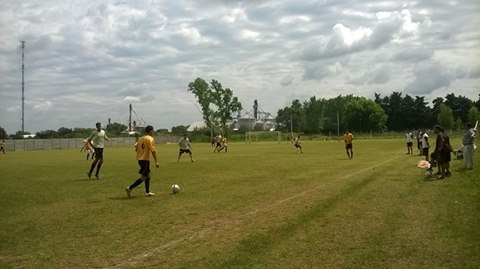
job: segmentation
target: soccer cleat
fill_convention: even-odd
[[[125,189],[127,194],[130,199],[131,197],[131,191],[129,187],[125,187],[127,188]]]
[[[155,196],[155,193],[151,192],[147,192],[149,193],[145,193],[145,197]]]
[[[98,181],[99,180],[101,179],[99,175],[95,175],[95,177]]]
[[[88,171],[87,175],[90,180],[91,178],[91,173],[89,172]]]

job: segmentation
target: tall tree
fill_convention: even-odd
[[[468,122],[473,125],[475,125],[476,121],[480,120],[480,113],[479,109],[476,108],[478,107],[472,106],[469,111],[468,114]]]
[[[208,128],[212,128],[213,123],[212,120],[212,116],[213,112],[209,105],[212,103],[212,93],[207,82],[201,78],[196,78],[194,82],[190,82],[188,85],[188,91],[192,92],[195,96],[197,100],[201,107],[203,119]]]
[[[344,122],[346,129],[360,131],[358,132],[373,131],[380,131],[385,128],[385,124],[387,120],[387,116],[385,112],[379,104],[371,100],[362,97],[357,99],[351,100],[347,103],[345,107],[344,118]]]
[[[4,128],[0,127],[0,139],[5,139],[9,136],[8,135]]]
[[[473,102],[469,99],[466,97],[461,95],[457,96],[453,93],[449,94],[447,94],[445,98],[445,104],[452,109],[453,114],[455,118],[460,118],[463,122],[467,122],[468,118],[468,113],[469,109],[473,106]]]
[[[206,81],[198,77],[195,81],[188,84],[188,91],[192,92],[195,96],[202,109],[203,118],[207,126],[211,128],[219,124],[220,124],[224,133],[228,133],[227,122],[233,119],[233,115],[241,110],[242,106],[237,97],[233,97],[233,91],[228,88],[223,88],[220,82],[213,79],[209,86]]]
[[[445,130],[454,128],[455,120],[452,109],[450,108],[445,104],[441,104],[439,107],[439,112],[437,118],[437,120],[438,124],[442,126]]]

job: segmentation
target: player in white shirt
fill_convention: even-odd
[[[100,179],[99,173],[102,165],[103,163],[103,153],[104,145],[105,141],[109,141],[109,139],[105,131],[101,129],[101,123],[97,121],[96,126],[96,130],[91,133],[88,139],[87,143],[89,143],[94,150],[95,152],[95,158],[91,165],[90,171],[87,174],[90,180],[93,171],[96,166],[96,171],[95,178]]]
[[[182,154],[184,153],[188,153],[190,156],[191,162],[195,162],[192,155],[192,150],[191,152],[192,147],[189,139],[187,136],[187,134],[184,134],[182,138],[180,139],[178,144],[179,144],[180,149],[179,150],[178,158],[177,162],[179,162]]]

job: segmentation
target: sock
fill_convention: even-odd
[[[96,165],[96,164],[94,161],[91,165],[91,167],[89,173],[90,175],[92,173]]]
[[[100,162],[97,166],[96,175],[97,177],[99,174],[99,172],[102,165]]]
[[[140,178],[138,178],[134,183],[129,186],[129,189],[132,190],[136,187],[142,183],[142,179]]]
[[[150,177],[147,177],[145,180],[145,192],[148,193],[150,192]]]

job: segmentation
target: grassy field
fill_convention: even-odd
[[[304,154],[297,154],[293,146],[286,143],[230,143],[229,153],[213,153],[209,144],[194,144],[195,163],[190,162],[187,155],[178,164],[176,160],[178,145],[158,145],[160,168],[153,168],[151,190],[156,193],[156,197],[143,197],[143,184],[133,191],[133,198],[127,198],[124,190],[137,176],[138,167],[132,148],[106,148],[101,180],[89,180],[86,176],[90,163],[79,150],[12,152],[0,156],[0,207],[2,215],[0,225],[0,268],[388,268],[480,268],[480,168],[477,154],[475,171],[461,171],[461,161],[452,161],[453,176],[445,180],[425,180],[424,171],[416,167],[420,156],[406,155],[403,140],[355,140],[355,159],[347,160],[343,144],[336,141],[304,141]],[[179,194],[171,195],[169,187],[174,182],[183,188]]]

